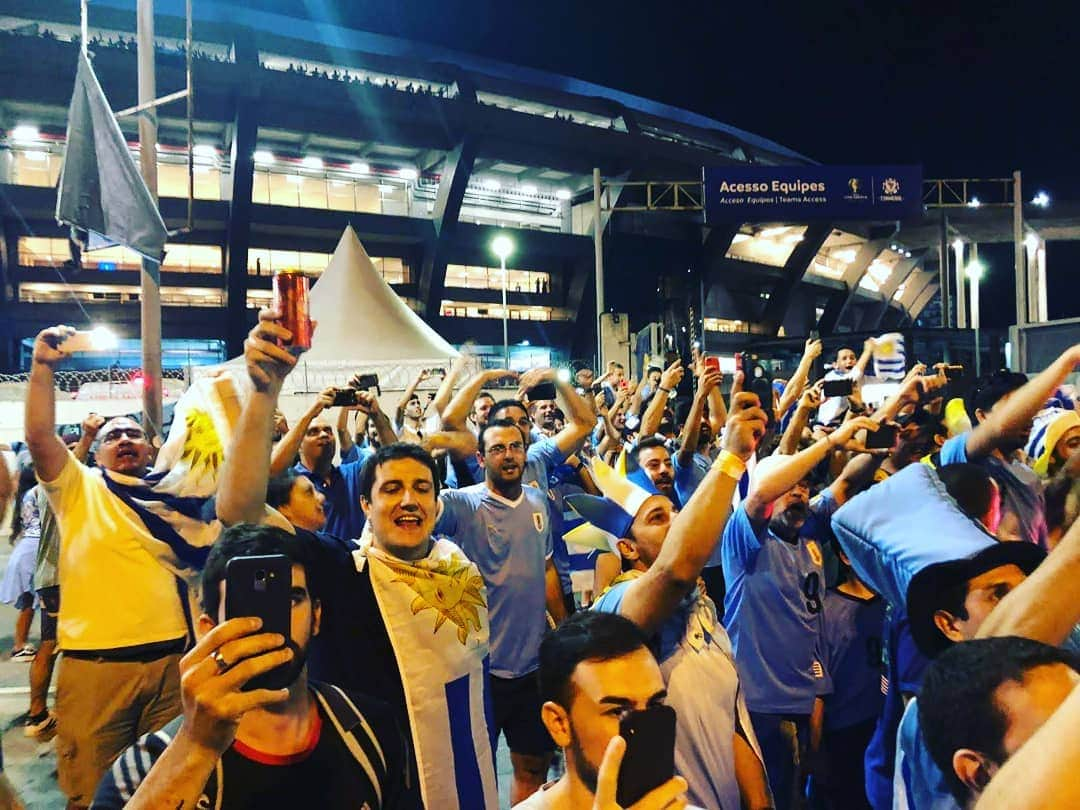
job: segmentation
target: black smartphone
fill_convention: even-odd
[[[676,711],[668,705],[657,705],[641,711],[630,711],[620,719],[620,734],[626,742],[626,750],[619,770],[616,801],[619,806],[629,807],[641,800],[646,794],[667,782],[675,775],[674,752],[676,737]]]
[[[381,390],[379,386],[379,379],[377,374],[359,374],[352,384],[353,388],[363,391],[367,391],[373,388],[381,395]]]
[[[262,632],[281,634],[287,641],[291,636],[291,619],[292,561],[285,555],[233,557],[226,564],[226,591],[225,606],[227,619],[256,616],[262,619]],[[285,688],[294,679],[295,673],[289,662],[251,679],[242,687],[243,691]]]
[[[346,388],[342,389],[335,389],[333,401],[332,405],[336,407],[347,406],[355,406],[357,403],[357,390],[353,388]]]
[[[824,381],[822,388],[823,397],[832,397],[849,396],[853,393],[854,387],[854,381],[850,379],[836,379]]]
[[[556,388],[553,382],[545,382],[527,389],[526,394],[529,402],[533,402],[545,400],[552,400],[556,398]]]
[[[763,365],[755,364],[749,367],[744,384],[744,389],[756,395],[767,416],[767,422],[770,426],[774,421],[774,394],[771,375]]]
[[[963,377],[964,373],[964,365],[946,365],[943,370],[947,379],[954,380]]]
[[[815,329],[809,331],[808,339],[812,341],[820,340],[820,332]]]
[[[872,432],[868,432],[865,445],[868,449],[892,449],[895,444],[897,436],[898,426],[894,425],[880,425],[877,431]]]

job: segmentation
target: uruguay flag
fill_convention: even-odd
[[[881,379],[902,380],[906,373],[906,355],[903,335],[899,333],[887,333],[876,339],[873,354],[874,376]]]

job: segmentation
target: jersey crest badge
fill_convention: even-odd
[[[537,531],[542,533],[544,529],[544,522],[543,513],[539,512],[533,512],[532,514],[533,522]]]
[[[816,566],[823,566],[823,559],[821,550],[817,542],[813,540],[809,540],[806,545],[807,550],[812,560]]]

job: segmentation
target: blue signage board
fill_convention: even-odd
[[[708,222],[800,221],[819,219],[846,220],[895,220],[918,214],[922,211],[922,166],[895,165],[891,166],[731,166],[705,169],[705,208]]]

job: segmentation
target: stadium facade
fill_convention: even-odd
[[[502,279],[489,245],[498,229],[510,231],[517,245],[508,262],[509,337],[517,364],[591,357],[595,347],[592,171],[624,181],[701,179],[704,167],[736,163],[783,164],[812,162],[786,147],[703,116],[581,81],[369,33],[249,9],[227,2],[198,2],[194,22],[194,228],[171,239],[161,275],[166,364],[237,354],[259,306],[269,301],[271,274],[286,266],[320,273],[345,225],[352,224],[383,276],[408,303],[453,344],[471,341],[492,355],[502,354]],[[634,331],[655,320],[684,335],[690,305],[706,346],[730,350],[751,336],[803,335],[820,323],[854,331],[894,327],[917,317],[936,291],[937,272],[921,269],[922,254],[891,243],[886,234],[817,224],[704,224],[701,211],[650,211],[604,216],[607,309],[628,314]],[[53,214],[79,36],[77,1],[1,0],[0,9],[2,268],[0,291],[0,370],[25,366],[28,338],[53,322],[107,322],[128,338],[138,336],[139,269],[136,256],[118,249],[76,256]],[[134,3],[96,0],[91,6],[90,46],[96,71],[115,110],[137,103]],[[170,229],[185,225],[187,213],[187,127],[183,102],[160,108],[158,160],[160,206]],[[156,3],[157,87],[160,95],[184,87],[183,2]],[[121,127],[137,151],[136,118],[126,117]]]

